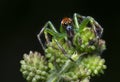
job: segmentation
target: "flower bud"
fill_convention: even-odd
[[[21,65],[20,71],[21,71],[24,77],[25,78],[27,78],[25,79],[31,82],[37,82],[41,80],[42,80],[42,81],[46,79],[48,74],[47,71],[48,69],[47,64],[44,57],[43,56],[42,57],[40,53],[36,52],[29,51],[31,52],[27,55],[28,54],[24,54],[24,58],[23,56],[24,59],[20,61]]]

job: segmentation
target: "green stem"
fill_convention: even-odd
[[[90,82],[89,78],[84,78],[86,79],[79,81],[82,82]]]
[[[71,60],[67,60],[66,62],[59,72],[56,72],[51,74],[46,82],[59,82],[60,78],[61,79],[60,75],[68,70],[73,64],[73,63]]]
[[[57,73],[55,72],[56,73],[52,73],[48,78],[46,82],[58,82],[60,81],[57,81],[58,79],[59,78]]]
[[[68,59],[59,72],[54,72],[56,73],[51,74],[47,81],[48,82],[59,82],[60,78],[61,79],[60,75],[63,73],[64,73],[76,63]],[[74,61],[78,61],[80,56],[82,55],[73,54],[71,57]]]
[[[74,62],[70,60],[67,60],[66,62],[59,73],[59,74],[63,74],[62,73],[67,71],[72,65],[73,67]]]

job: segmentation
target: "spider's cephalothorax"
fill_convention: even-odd
[[[73,31],[74,27],[73,29],[73,23],[72,25],[73,22],[71,18],[66,17],[62,19],[61,24],[62,26],[66,31],[69,39],[72,39],[74,35],[74,29]]]

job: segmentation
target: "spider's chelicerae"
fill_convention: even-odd
[[[55,27],[54,26],[51,21],[48,21],[41,30],[37,36],[40,43],[44,51],[46,49],[45,45],[44,45],[42,40],[41,38],[42,34],[44,34],[46,42],[46,44],[49,44],[51,42],[51,38],[49,38],[49,35],[52,36],[52,41],[53,39],[56,43],[59,49],[60,50],[61,50],[64,55],[67,56],[67,51],[63,48],[59,42],[59,40],[62,40],[67,43],[69,47],[72,47],[76,50],[74,51],[81,52],[87,52],[87,49],[83,49],[86,47],[89,48],[90,46],[100,44],[99,41],[100,38],[102,34],[103,30],[101,26],[97,23],[98,22],[91,17],[89,16],[82,16],[76,13],[73,16],[73,18],[70,18],[66,17],[62,19],[60,27],[60,31],[57,31]],[[87,40],[87,44],[86,42],[85,44],[86,40],[85,41],[83,35],[82,31],[86,30],[86,29],[93,33],[94,33],[94,38],[91,38],[91,37]],[[84,34],[86,34],[85,36],[87,36],[87,34],[87,32],[85,33]],[[82,45],[83,44],[85,45]]]

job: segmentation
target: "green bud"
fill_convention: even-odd
[[[40,76],[39,75],[35,75],[36,80],[40,80]]]
[[[52,70],[54,69],[54,65],[52,63],[48,63],[48,67]]]
[[[90,55],[92,56],[89,56],[85,58],[84,57],[81,64],[86,67],[89,72],[90,70],[90,75],[94,76],[97,75],[98,75],[102,72],[103,72],[104,69],[106,69],[106,65],[103,64],[105,64],[105,60],[103,59],[99,56],[95,55]]]
[[[26,80],[33,82],[37,82],[44,79],[45,81],[45,77],[46,79],[48,74],[46,73],[47,69],[48,71],[47,64],[44,57],[39,54],[41,53],[35,52],[33,53],[31,50],[30,52],[27,56],[27,54],[24,55],[23,60],[20,61],[21,65],[20,71],[21,71],[24,77],[25,79],[26,77]]]
[[[42,71],[40,70],[36,70],[37,74],[41,75]]]
[[[37,82],[37,80],[38,79],[34,78],[33,77],[32,82]]]
[[[26,79],[27,81],[31,81],[33,79],[29,76],[27,76]]]
[[[32,77],[36,75],[32,72],[30,72],[29,75],[31,77]]]

